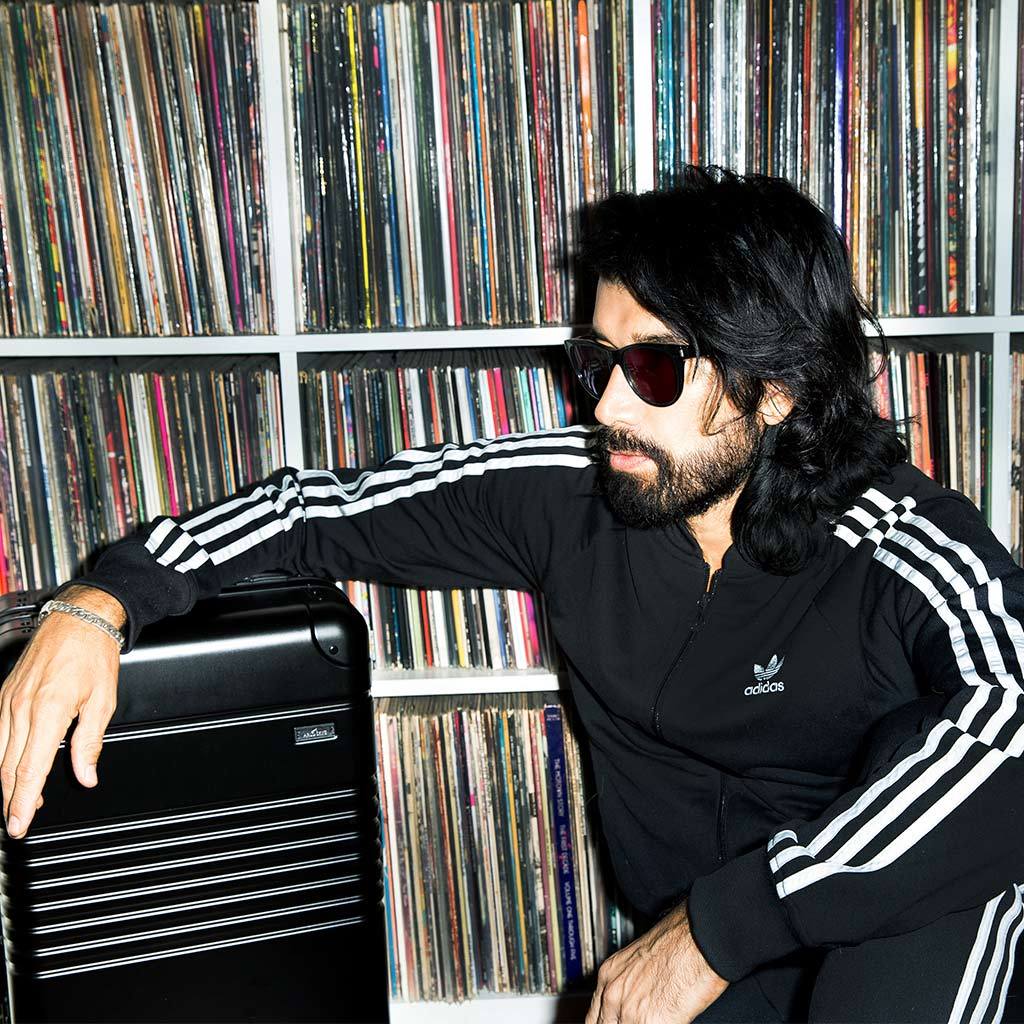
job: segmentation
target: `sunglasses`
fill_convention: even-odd
[[[646,403],[659,408],[674,404],[683,392],[685,361],[695,357],[696,353],[689,345],[642,342],[618,348],[607,347],[587,338],[572,338],[564,342],[571,366],[586,391],[598,400],[608,384],[615,366],[619,365],[632,391]]]

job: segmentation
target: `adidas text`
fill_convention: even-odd
[[[754,695],[771,692],[780,692],[784,690],[784,682],[763,682],[750,686],[746,687],[744,691],[745,695]]]

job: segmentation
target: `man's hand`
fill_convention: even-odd
[[[597,974],[597,988],[584,1024],[688,1024],[716,1000],[728,986],[728,982],[718,976],[703,957],[691,935],[686,903],[684,902],[659,921],[651,930],[604,961]]]
[[[39,625],[0,690],[0,780],[3,796],[3,810],[9,836],[17,839],[25,833],[37,809],[43,805],[42,790],[60,744],[75,716],[79,720],[71,741],[73,771],[81,784],[90,787],[97,785],[96,767],[106,727],[115,709],[120,654],[115,640],[92,625],[66,613],[54,612]],[[100,614],[120,629],[125,622],[125,611],[117,600],[103,592],[83,585],[68,588],[60,597]]]

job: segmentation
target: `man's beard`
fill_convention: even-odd
[[[663,528],[702,514],[737,491],[745,482],[759,458],[763,431],[758,431],[754,416],[741,418],[717,436],[714,447],[678,460],[653,444],[631,436],[625,431],[602,426],[593,433],[590,449],[591,457],[597,466],[600,486],[616,516],[628,526],[643,529]],[[657,472],[653,478],[610,466],[612,451],[645,455],[654,462]]]

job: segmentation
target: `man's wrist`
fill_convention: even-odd
[[[87,584],[75,583],[61,589],[59,595],[60,600],[77,605],[102,617],[117,629],[123,632],[127,621],[127,613],[120,601],[105,591]]]

